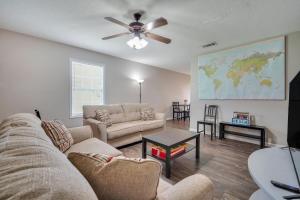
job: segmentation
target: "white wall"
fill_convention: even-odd
[[[190,95],[190,76],[183,74],[122,59],[66,45],[0,29],[0,121],[7,116],[14,113],[23,112],[33,112],[33,108],[38,108],[45,119],[60,119],[68,126],[78,126],[82,124],[82,119],[69,119],[70,107],[70,92],[69,59],[74,58],[94,63],[101,63],[105,65],[105,104],[127,102],[139,102],[139,86],[133,78],[144,79],[143,88],[143,96],[142,101],[149,103],[158,111],[167,113],[170,117],[170,106],[172,101],[189,99]]]
[[[199,100],[197,90],[197,57],[199,56],[193,58],[191,65],[191,125],[191,129],[196,129],[196,120],[203,120],[203,110],[205,104],[215,104],[219,105],[219,121],[231,121],[232,116],[234,111],[245,111],[250,112],[251,115],[255,115],[256,120],[256,124],[267,126],[267,142],[271,143],[286,145],[288,110],[288,84],[298,72],[300,69],[300,32],[288,34],[286,42],[286,91],[287,99],[284,101],[260,100]],[[233,137],[235,138],[244,140],[245,139]],[[249,141],[255,143],[257,141]]]

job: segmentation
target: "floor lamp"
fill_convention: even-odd
[[[142,83],[145,81],[143,80],[137,80],[137,81],[139,84],[140,91],[139,96],[139,101],[141,104],[142,98]]]

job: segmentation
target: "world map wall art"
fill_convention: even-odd
[[[273,39],[264,41],[244,46],[209,54],[200,56],[198,58],[198,95],[200,99],[266,99],[285,100],[285,38],[283,37]]]

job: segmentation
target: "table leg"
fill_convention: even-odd
[[[224,139],[224,126],[221,122],[219,125],[219,139]]]
[[[146,156],[147,142],[146,141],[143,137],[142,142],[142,158],[144,158],[145,160]]]
[[[200,157],[200,135],[196,137],[196,159],[199,159]]]
[[[214,125],[214,134],[215,138],[217,138],[216,133],[216,122]]]
[[[265,130],[261,130],[261,148],[265,148]]]
[[[199,122],[197,122],[197,133],[199,133]]]
[[[165,160],[166,166],[166,178],[170,178],[171,174],[171,153],[170,148],[167,148],[166,151],[166,162]]]
[[[213,139],[213,125],[210,125],[211,138],[212,141]]]

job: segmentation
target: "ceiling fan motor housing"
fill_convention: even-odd
[[[129,24],[129,25],[131,28],[131,30],[130,31],[134,33],[139,33],[143,32],[142,29],[142,27],[144,24],[140,22],[139,21],[142,15],[140,15],[142,14],[138,12],[133,14],[134,18],[136,21]]]
[[[128,25],[132,28],[131,32],[141,32],[142,31],[142,27],[144,24],[140,22],[133,22]]]

